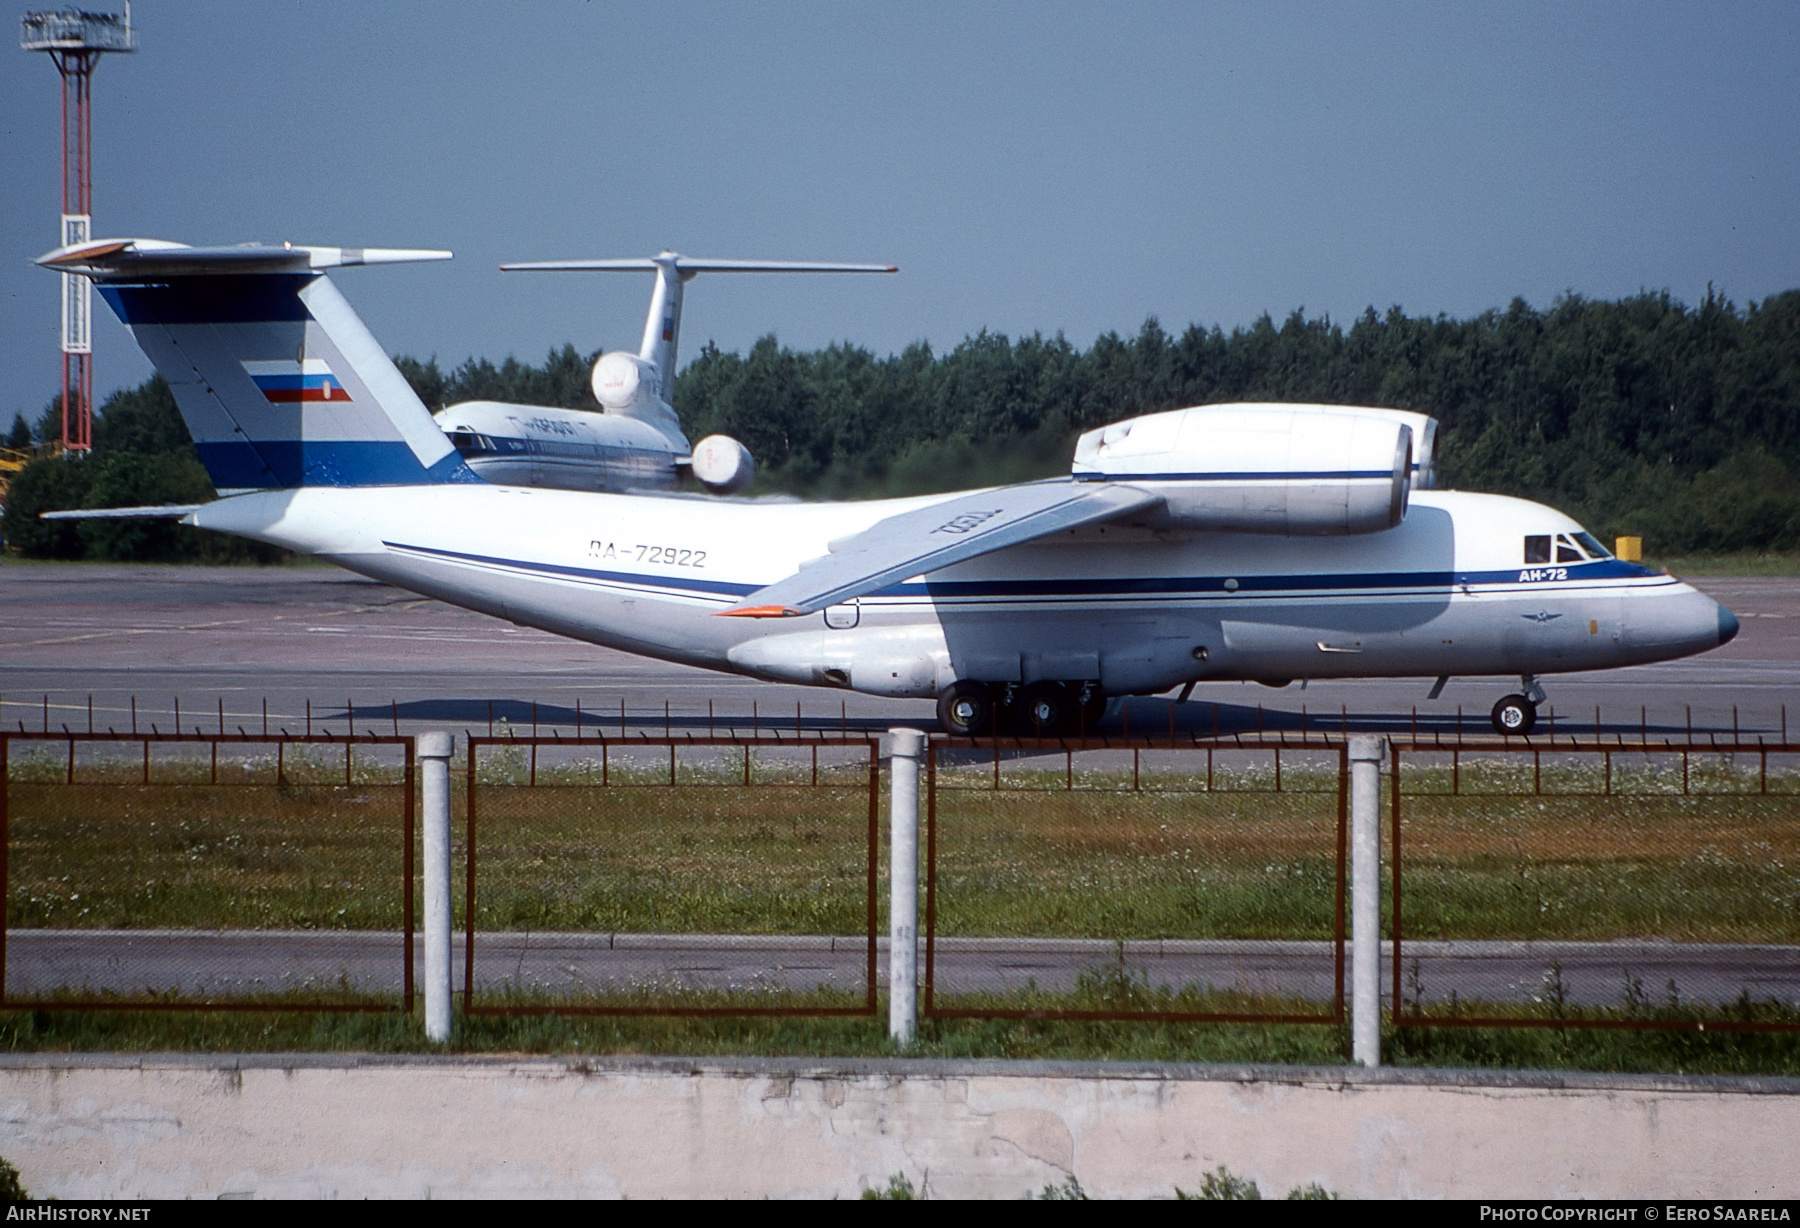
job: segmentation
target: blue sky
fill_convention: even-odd
[[[1144,322],[1233,326],[1298,308],[1346,321],[1367,306],[1466,316],[1521,296],[1540,306],[1566,290],[1600,298],[1662,288],[1691,303],[1712,283],[1739,302],[1800,285],[1800,4],[678,4],[141,3],[134,6],[142,52],[101,62],[94,84],[95,231],[214,243],[254,240],[453,248],[453,264],[344,272],[338,280],[388,349],[455,363],[472,354],[538,360],[553,345],[636,347],[649,286],[645,275],[499,274],[498,262],[679,252],[718,257],[895,261],[897,278],[703,277],[690,288],[682,337],[686,359],[707,339],[740,350],[768,331],[801,349],[847,339],[887,353],[921,338],[944,350],[975,330],[1064,332],[1076,344]],[[59,386],[54,278],[28,264],[56,238],[58,88],[48,57],[0,49],[0,416],[39,411]],[[103,307],[96,325],[97,393],[141,380],[150,368]]]

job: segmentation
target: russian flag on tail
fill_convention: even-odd
[[[339,380],[322,359],[268,360],[243,361],[242,365],[255,384],[269,402],[279,404],[303,402],[350,402],[351,398]]]

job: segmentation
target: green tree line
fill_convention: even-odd
[[[1191,405],[1236,401],[1292,401],[1384,406],[1429,412],[1441,421],[1441,485],[1519,495],[1566,509],[1603,536],[1637,532],[1656,553],[1792,548],[1800,544],[1800,289],[1740,307],[1711,291],[1694,307],[1657,292],[1607,302],[1566,295],[1540,311],[1522,301],[1466,319],[1367,310],[1348,326],[1296,312],[1279,324],[1267,316],[1233,331],[1192,326],[1176,337],[1151,318],[1132,338],[1105,333],[1083,352],[1061,336],[977,334],[942,355],[921,342],[884,358],[850,343],[795,352],[768,335],[742,354],[706,346],[678,377],[673,402],[691,439],[719,431],[741,439],[758,459],[758,490],[827,498],[911,494],[1066,472],[1075,434],[1122,417]],[[407,375],[433,408],[472,398],[588,408],[587,357],[566,346],[538,366],[470,360],[446,375],[433,363],[402,362]]]
[[[1151,319],[1131,338],[1105,333],[1083,351],[1061,336],[976,334],[941,355],[923,342],[884,357],[850,343],[797,352],[766,336],[742,355],[706,345],[676,381],[674,404],[691,439],[719,431],[740,438],[758,458],[757,490],[815,497],[873,497],[999,483],[1066,471],[1075,434],[1119,418],[1189,405],[1235,401],[1294,401],[1388,406],[1429,412],[1442,422],[1440,485],[1521,495],[1561,507],[1603,536],[1638,532],[1654,553],[1787,549],[1800,545],[1800,289],[1739,306],[1710,290],[1697,306],[1654,292],[1609,301],[1566,295],[1540,311],[1522,301],[1466,319],[1367,310],[1347,326],[1300,312],[1230,330],[1190,326],[1177,337]],[[539,365],[471,359],[451,370],[402,356],[400,368],[429,407],[476,399],[590,408],[587,376],[593,357],[565,344]],[[168,392],[156,380],[107,402],[92,461],[107,459],[110,417]],[[134,443],[109,455],[192,455],[192,451],[132,451]],[[28,550],[17,529],[9,496],[7,538]],[[82,498],[115,498],[96,478]],[[72,535],[85,543],[105,535],[86,525]]]
[[[43,521],[40,511],[205,502],[216,496],[166,382],[158,374],[136,388],[115,391],[96,413],[91,454],[44,456],[31,462],[7,484],[1,529],[6,545],[28,557],[153,562],[273,562],[288,556],[285,551],[225,535],[183,527],[170,520]],[[53,400],[34,426],[18,413],[3,445],[20,450],[61,438],[61,396]]]

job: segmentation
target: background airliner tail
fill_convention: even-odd
[[[148,240],[105,240],[52,251],[37,263],[56,270],[88,275],[169,384],[213,483],[223,493],[305,486],[419,485],[482,480],[470,471],[393,363],[323,270],[348,265],[449,258],[447,252],[301,247],[194,248]]]
[[[731,272],[896,273],[897,266],[886,264],[704,259],[686,256],[666,250],[653,257],[637,258],[509,263],[500,266],[503,271],[654,271],[657,276],[637,357],[655,369],[657,385],[653,391],[665,402],[672,402],[684,285],[702,272]]]

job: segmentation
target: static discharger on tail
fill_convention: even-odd
[[[307,247],[192,248],[144,240],[112,240],[55,250],[38,263],[91,278],[171,387],[221,499],[204,505],[52,514],[166,517],[320,556],[362,574],[516,623],[639,654],[758,678],[936,701],[941,722],[953,733],[1061,734],[1097,724],[1112,697],[1158,694],[1207,681],[1435,677],[1434,699],[1449,676],[1518,676],[1522,688],[1495,703],[1493,725],[1505,735],[1532,732],[1544,674],[1625,666],[1705,652],[1737,633],[1733,614],[1676,578],[1613,557],[1568,516],[1527,500],[1435,489],[1437,423],[1421,412],[1304,404],[1212,404],[1138,416],[1081,435],[1067,477],[954,494],[834,503],[708,498],[675,491],[687,472],[720,492],[741,489],[754,464],[738,442],[715,436],[689,449],[664,393],[675,364],[682,284],[707,271],[892,271],[890,266],[699,261],[669,253],[645,260],[567,262],[506,268],[655,271],[657,279],[640,352],[607,354],[594,367],[599,412],[493,405],[455,406],[433,418],[326,274],[342,266],[444,258],[448,253]],[[567,455],[563,466],[508,459],[497,440],[619,449]]]

